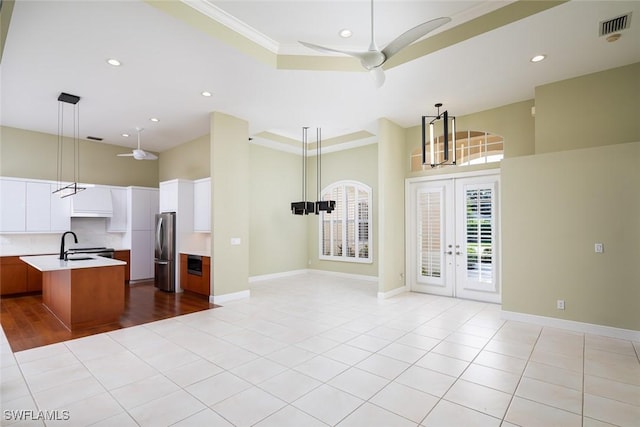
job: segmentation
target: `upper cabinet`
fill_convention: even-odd
[[[89,186],[84,190],[79,192],[73,196],[71,196],[72,206],[71,217],[113,217],[113,207],[112,196],[109,188],[101,186]]]
[[[193,181],[178,179],[166,181],[160,183],[160,195],[159,200],[160,212],[176,212],[179,223],[179,229],[184,232],[196,232],[209,233],[211,230],[211,179],[208,177]]]
[[[131,230],[153,230],[155,218],[155,214],[159,212],[159,190],[153,188],[129,187],[128,192],[130,211]]]
[[[194,181],[194,232],[210,232],[211,226],[211,178],[205,178]]]
[[[30,181],[3,177],[0,181],[0,232],[11,233],[29,232],[34,233],[47,233],[65,231],[70,228],[70,198],[61,198],[52,192],[58,187],[48,181]]]
[[[128,208],[128,193],[127,188],[119,187],[112,187],[110,190],[110,196],[111,194],[113,212],[111,217],[107,219],[107,232],[127,232]]]
[[[0,180],[0,232],[22,232],[26,231],[26,181],[7,179],[4,178]]]

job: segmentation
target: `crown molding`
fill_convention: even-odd
[[[181,0],[181,2],[189,6],[221,24],[263,47],[273,53],[278,54],[280,47],[279,43],[269,37],[243,22],[206,0]]]

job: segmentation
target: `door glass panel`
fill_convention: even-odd
[[[419,261],[420,267],[418,271],[419,277],[428,278],[441,278],[442,274],[443,250],[442,244],[443,240],[442,199],[442,190],[426,190],[418,193],[418,231]]]
[[[467,278],[483,283],[493,283],[493,257],[494,231],[492,210],[493,206],[493,190],[490,188],[478,188],[476,189],[467,189],[465,195],[465,204],[466,214],[465,218],[466,228],[466,252]]]

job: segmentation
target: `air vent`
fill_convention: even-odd
[[[104,138],[92,136],[87,136],[87,139],[97,141],[102,141],[103,139]]]
[[[600,30],[599,35],[604,36],[621,31],[626,29],[630,26],[631,12],[605,21],[600,21]]]

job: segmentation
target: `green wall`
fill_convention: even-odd
[[[118,153],[130,152],[131,148],[111,145],[82,139],[79,143],[79,181],[86,183],[121,186],[129,186],[158,187],[158,161],[137,161],[130,157],[117,157]],[[58,148],[58,136],[8,127],[1,127],[0,132],[0,176],[6,176],[50,180],[58,180],[57,156]],[[73,151],[74,145],[71,139],[65,138],[63,148],[62,181],[73,181],[74,170],[73,165]]]
[[[250,159],[250,218],[249,231],[250,237],[249,262],[249,276],[257,276],[298,270],[307,268],[307,229],[310,221],[308,217],[291,215],[290,202],[299,200],[301,191],[301,158],[297,155],[275,150],[252,144],[249,149]]]
[[[640,297],[640,270],[635,267],[640,257],[640,148],[640,142],[505,159],[502,163],[502,214],[503,310],[525,313],[635,330],[640,330],[640,314],[637,307]],[[566,310],[556,310],[556,299],[565,299]],[[594,252],[595,242],[604,243],[604,252],[600,254]]]
[[[175,179],[182,179],[193,180],[210,177],[210,137],[208,134],[194,140],[180,145],[160,153],[158,165],[159,169],[159,182]]]
[[[211,205],[212,209],[211,226],[212,285],[214,297],[227,294],[241,293],[248,290],[250,237],[249,233],[250,213],[250,155],[248,137],[248,122],[235,117],[217,112],[211,114],[210,136],[211,192]],[[231,245],[231,238],[240,238],[240,245]]]
[[[309,264],[306,268],[369,276],[377,276],[379,263],[378,240],[377,232],[378,228],[378,213],[379,209],[378,192],[377,144],[371,144],[365,146],[337,152],[322,154],[322,176],[321,189],[337,181],[346,180],[352,180],[362,182],[372,188],[373,253],[373,262],[368,264],[334,261],[319,260],[319,239],[318,217],[313,214],[308,217],[292,218],[292,220],[298,220],[307,221],[308,251]],[[308,199],[315,201],[316,197],[316,156],[308,157]],[[299,183],[301,178],[301,166],[296,166],[294,182]],[[296,195],[296,199],[300,198],[300,189]]]
[[[405,234],[403,225],[405,221],[404,180],[404,150],[406,138],[406,130],[386,119],[379,119],[378,124],[379,141],[378,146],[378,187],[379,201],[377,214],[379,227],[375,228],[378,232],[378,253],[380,258],[378,271],[379,283],[379,292],[386,292],[405,285]]]
[[[636,141],[640,140],[640,62],[630,65],[592,74],[537,87],[535,91],[536,116],[535,125],[535,154]]]

